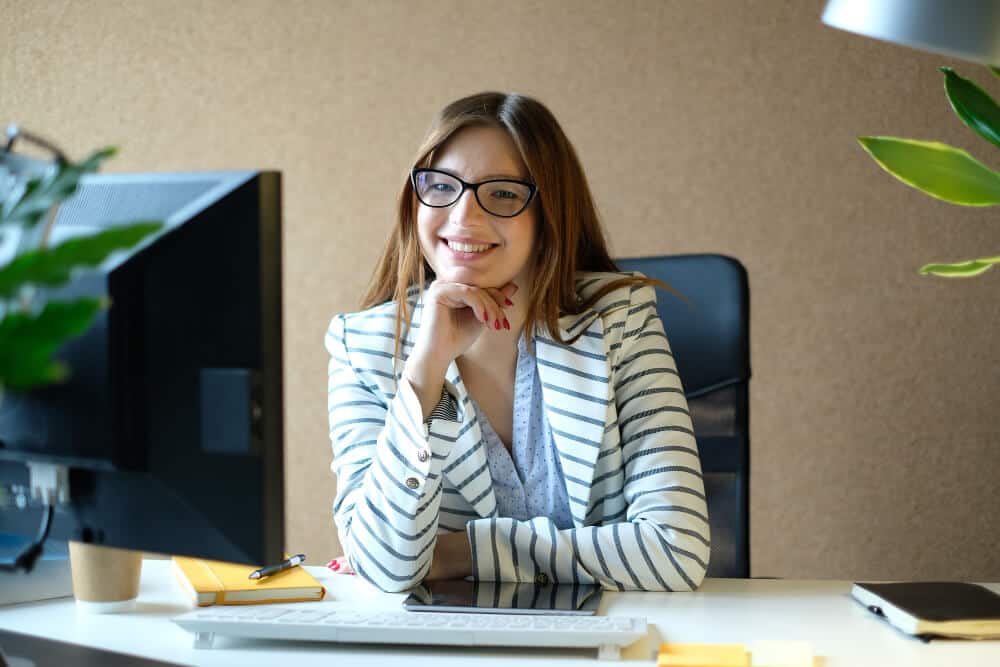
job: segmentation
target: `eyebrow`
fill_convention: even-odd
[[[531,182],[529,178],[518,175],[505,174],[501,173],[494,173],[485,175],[475,182],[480,182],[492,180],[509,180],[525,182]],[[431,168],[444,172],[461,179],[462,177],[453,170],[440,167],[431,167]]]

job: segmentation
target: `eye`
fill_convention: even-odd
[[[510,190],[499,189],[493,191],[490,195],[496,198],[510,200],[515,200],[520,198],[519,194]]]
[[[455,191],[455,187],[450,184],[446,183],[434,183],[429,186],[428,190],[433,192],[446,193],[450,193]]]

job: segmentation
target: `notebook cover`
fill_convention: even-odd
[[[257,566],[185,557],[174,556],[173,560],[179,570],[179,574],[184,576],[199,599],[205,594],[214,595],[215,604],[249,604],[321,600],[326,589],[304,567],[298,566],[260,580],[252,580],[247,577]],[[195,599],[200,606],[213,604],[210,600]]]
[[[960,582],[897,582],[895,583],[857,583],[858,586],[867,590],[903,611],[920,620],[934,622],[1000,619],[1000,595],[980,585]]]

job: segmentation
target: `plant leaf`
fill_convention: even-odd
[[[986,206],[1000,204],[1000,175],[976,160],[965,151],[942,143],[883,136],[858,137],[859,142],[880,166],[899,180],[936,198],[955,204],[970,206]]]
[[[86,173],[95,172],[103,161],[113,156],[118,150],[113,147],[108,147],[97,151],[80,163],[57,163],[54,171],[43,177],[30,179],[21,194],[4,203],[0,216],[0,225],[17,223],[31,227],[38,223],[54,205],[62,202],[76,191],[80,178]]]
[[[148,235],[163,227],[161,222],[143,222],[106,230],[88,237],[70,239],[54,247],[23,253],[8,264],[0,268],[0,299],[15,296],[20,287],[27,284],[51,286],[63,284],[69,280],[72,269],[85,266],[98,266],[108,255],[117,250],[132,247]]]
[[[995,145],[1000,146],[1000,108],[990,95],[973,82],[958,75],[949,67],[940,67],[945,76],[944,87],[951,106],[962,122],[975,132]]]
[[[985,258],[950,264],[938,263],[927,264],[918,271],[924,275],[935,275],[940,277],[959,278],[965,278],[977,276],[988,270],[995,264],[1000,264],[1000,256]]]
[[[990,70],[995,76],[1000,77],[1000,68],[991,65],[989,68]]]
[[[68,375],[68,370],[64,364],[52,360],[53,355],[65,341],[86,331],[106,301],[88,298],[70,302],[49,302],[38,315],[19,313],[10,313],[0,320],[0,386],[16,389],[26,389],[64,380]]]

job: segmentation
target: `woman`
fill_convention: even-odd
[[[684,394],[655,305],[653,279],[618,272],[608,253],[592,199],[576,153],[549,110],[534,99],[514,94],[481,93],[451,103],[437,116],[400,196],[397,220],[360,313],[335,316],[325,340],[330,355],[329,409],[337,489],[334,513],[344,551],[355,572],[385,591],[402,591],[426,580],[472,576],[483,580],[594,583],[621,590],[691,590],[703,580],[709,556],[709,529],[699,458]]]

